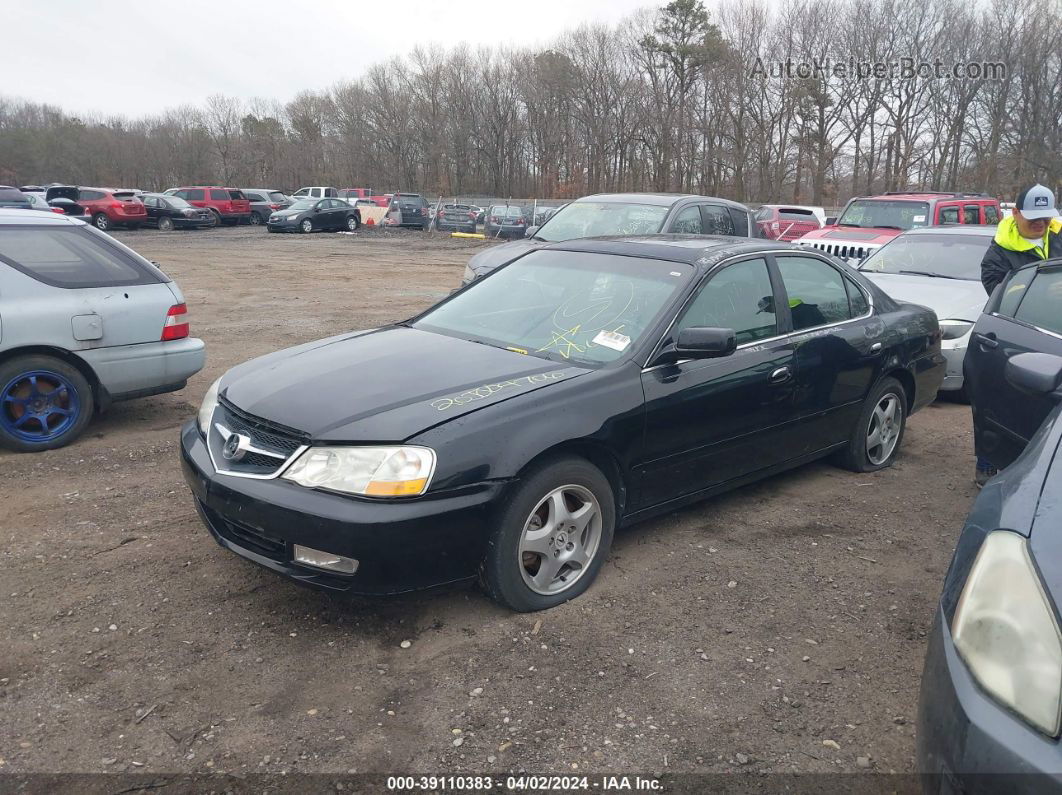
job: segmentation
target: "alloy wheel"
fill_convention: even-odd
[[[570,484],[552,490],[537,504],[525,523],[518,549],[518,564],[525,584],[534,592],[545,595],[554,595],[570,589],[586,572],[597,553],[600,544],[602,527],[602,513],[600,504],[592,492],[582,486]]]
[[[893,453],[899,440],[903,419],[903,409],[899,397],[891,391],[882,396],[871,415],[866,441],[867,458],[874,466],[881,466]]]

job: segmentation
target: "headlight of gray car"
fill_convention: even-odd
[[[284,474],[283,478],[309,488],[318,488],[364,496],[389,497],[404,497],[419,496],[427,490],[435,469],[436,455],[430,448],[411,446],[365,447],[345,446],[341,447],[314,447],[306,450]]]
[[[1062,692],[1062,637],[1050,603],[1029,553],[1027,539],[1013,532],[1000,529],[987,535],[968,576],[952,621],[952,632],[955,646],[973,676],[988,693],[1042,732],[1053,737],[1059,734]]]
[[[201,432],[205,436],[207,435],[210,422],[218,402],[218,394],[221,378],[218,378],[210,387],[203,399],[198,415],[198,425]]]

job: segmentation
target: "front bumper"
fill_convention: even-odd
[[[387,595],[432,587],[473,578],[486,551],[492,511],[506,484],[496,482],[484,483],[440,496],[390,501],[356,498],[312,490],[281,479],[251,479],[216,473],[203,440],[194,420],[183,426],[181,438],[181,459],[184,476],[193,493],[199,514],[214,539],[222,546],[277,573],[309,586],[364,595]],[[294,543],[359,560],[357,572],[350,575],[329,572],[295,563],[291,557]]]
[[[955,650],[943,611],[939,607],[930,637],[923,675],[918,718],[917,745],[918,769],[923,774],[926,791],[930,793],[1062,793],[1062,751],[1057,740],[1045,737],[983,692]]]
[[[205,363],[205,344],[200,338],[186,338],[181,340],[163,341],[130,345],[105,347],[75,351],[76,355],[89,365],[108,394],[114,399],[120,399],[127,395],[150,394],[165,391],[164,387],[181,388],[189,377],[200,371]]]

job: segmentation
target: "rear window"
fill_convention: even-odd
[[[87,227],[20,227],[4,227],[0,235],[0,261],[45,284],[62,288],[104,287],[159,283],[164,280],[160,274],[109,243],[106,237]]]
[[[228,192],[230,198],[234,200],[245,200],[246,198],[242,192],[238,190],[233,190]]]
[[[11,188],[0,188],[0,201],[9,202],[15,202],[24,203],[26,200],[25,195],[19,190]]]
[[[274,191],[268,194],[269,200],[273,202],[282,202],[286,201],[286,197],[283,193]]]
[[[816,220],[813,211],[796,208],[779,208],[779,216],[784,219],[808,221]]]
[[[211,200],[220,201],[230,201],[230,195],[228,191],[222,190],[214,189],[210,191],[210,196]]]

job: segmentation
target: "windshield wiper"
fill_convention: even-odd
[[[893,225],[877,225],[872,227],[865,227],[868,228],[873,228],[892,229],[904,231],[902,227],[897,226]]]
[[[952,276],[924,271],[908,270],[901,270],[897,273],[912,275],[920,275],[935,278],[942,278],[956,280],[962,279],[959,277]]]

